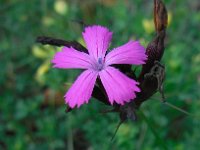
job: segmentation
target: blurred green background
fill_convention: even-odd
[[[81,25],[71,20],[82,20],[88,24],[98,24],[106,26],[114,32],[112,46],[110,47],[118,46],[126,42],[131,38],[140,40],[145,47],[152,40],[155,35],[153,21],[153,0],[66,0],[31,0],[27,1],[23,0],[0,0],[0,149],[19,150],[44,150],[48,149],[89,150],[160,150],[164,149],[175,150],[199,150],[200,146],[200,117],[196,117],[188,116],[172,108],[161,103],[159,94],[154,95],[150,100],[144,103],[140,109],[146,117],[138,113],[139,117],[137,122],[127,122],[121,126],[113,142],[109,142],[119,121],[118,115],[113,113],[107,114],[102,114],[99,112],[108,108],[108,107],[92,98],[89,105],[84,105],[79,109],[67,114],[65,112],[66,107],[63,96],[72,83],[76,78],[80,71],[78,70],[64,70],[52,68],[50,62],[55,52],[61,49],[51,46],[45,46],[35,43],[36,37],[40,35],[50,36],[67,40],[76,40],[82,43],[83,41],[81,35],[82,29]],[[167,31],[166,46],[166,50],[162,62],[166,67],[166,78],[164,87],[167,101],[197,116],[200,116],[200,43],[200,0],[164,0],[168,10],[169,18],[169,27]]]

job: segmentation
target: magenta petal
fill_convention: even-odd
[[[94,57],[97,61],[99,57],[100,58],[103,58],[105,55],[107,49],[108,49],[110,41],[111,41],[112,37],[112,32],[110,32],[107,28],[97,25],[93,25],[95,26],[90,26],[85,28],[85,32],[82,33],[90,55]]]
[[[81,74],[73,84],[66,94],[65,97],[65,102],[72,108],[76,107],[75,106],[79,107],[83,104],[88,102],[91,97],[92,93],[95,83],[98,74],[99,73],[91,70],[86,70]]]
[[[71,47],[72,48],[64,47],[62,50],[62,51],[56,53],[52,61],[52,64],[53,62],[55,68],[78,68],[85,69],[92,68],[92,63],[91,59],[89,55],[83,52],[80,52]]]
[[[129,42],[121,46],[114,49],[110,52],[107,54],[106,59],[106,65],[117,64],[133,64],[135,65],[144,64],[147,57],[145,54],[145,48],[137,41],[129,41]]]
[[[122,105],[126,102],[129,102],[136,97],[135,92],[140,92],[140,89],[137,87],[138,83],[132,79],[131,79],[119,71],[119,70],[112,67],[108,67],[104,70],[103,70],[99,73],[100,77],[100,78],[108,96],[110,102],[112,105],[114,101],[115,102]]]

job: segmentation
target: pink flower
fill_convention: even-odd
[[[79,107],[83,104],[88,102],[91,97],[92,93],[97,77],[99,77],[104,87],[108,97],[109,102],[112,104],[115,102],[122,105],[126,102],[129,102],[135,98],[136,96],[135,92],[140,92],[140,89],[138,87],[138,82],[128,77],[117,69],[110,65],[117,64],[132,64],[137,65],[144,64],[147,57],[145,54],[145,48],[137,41],[133,41],[131,40],[127,43],[119,47],[115,48],[110,52],[106,56],[106,52],[108,48],[112,38],[112,33],[107,28],[97,25],[92,26],[86,27],[83,33],[83,37],[87,47],[89,54],[79,51],[73,48],[64,47],[61,51],[56,53],[52,61],[55,68],[61,68],[65,69],[72,68],[76,68],[85,69],[81,75],[77,79],[73,84],[64,97],[65,97],[65,101],[72,109],[76,106]]]

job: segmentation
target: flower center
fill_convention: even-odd
[[[97,70],[100,71],[104,68],[104,62],[102,58],[98,58],[97,66]]]

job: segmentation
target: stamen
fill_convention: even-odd
[[[97,68],[99,71],[103,69],[104,65],[103,60],[102,58],[98,58],[98,61]]]
[[[98,63],[101,64],[102,64],[102,58],[98,58]]]

